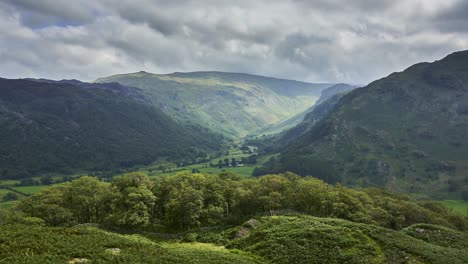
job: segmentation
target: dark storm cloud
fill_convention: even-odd
[[[40,1],[36,0],[6,0],[6,2],[16,7],[19,12],[21,12],[21,19],[24,24],[33,27],[40,27],[52,24],[58,24],[62,25],[87,23],[93,20],[95,10],[92,5],[88,4],[84,1],[50,0],[44,0]]]
[[[243,72],[312,81],[365,83],[399,70],[418,62],[438,59],[451,52],[468,48],[467,16],[468,2],[460,0],[405,0],[385,1],[363,0],[349,1],[333,0],[247,1],[207,0],[203,1],[187,0],[123,0],[119,1],[105,0],[0,0],[0,77],[18,77],[75,78],[89,80],[111,74],[143,70],[163,73],[175,71],[215,70]]]
[[[460,0],[450,8],[442,11],[434,17],[434,21],[435,27],[442,31],[449,32],[464,32],[468,33],[468,1],[464,0]]]
[[[141,23],[149,25],[153,29],[165,35],[171,35],[177,33],[181,28],[179,21],[175,19],[165,12],[164,7],[156,6],[149,6],[146,8],[142,8],[131,3],[127,3],[117,7],[117,11],[121,17],[135,23]]]

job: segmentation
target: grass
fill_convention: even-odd
[[[18,180],[0,180],[0,186],[15,186],[13,185],[18,184],[21,182]]]
[[[40,185],[36,186],[28,186],[14,187],[12,188],[23,193],[30,194],[34,194],[40,191],[49,187],[51,187],[48,185]]]
[[[92,227],[58,228],[18,225],[0,226],[0,263],[14,264],[19,263],[70,263],[75,259],[86,259],[90,263],[180,263],[209,264],[222,263],[231,264],[264,263],[261,259],[250,254],[236,250],[230,250],[209,244],[191,243],[174,244],[170,243],[158,243],[138,235],[122,235],[105,231]]]
[[[198,170],[202,173],[209,174],[218,174],[225,171],[231,172],[236,174],[242,177],[250,177],[254,169],[261,166],[273,155],[263,156],[257,158],[257,164],[246,164],[242,167],[225,167],[221,168],[215,167],[209,167],[210,163],[217,165],[219,160],[229,159],[231,161],[233,157],[237,160],[241,160],[242,156],[243,157],[247,158],[248,156],[256,154],[255,152],[251,154],[244,154],[240,149],[236,148],[231,148],[228,155],[221,156],[213,159],[207,162],[205,162],[179,167],[174,163],[162,161],[156,162],[148,166],[143,167],[137,170],[150,177],[173,175],[182,172],[191,172],[193,168]],[[158,169],[161,165],[170,171],[164,172]],[[237,142],[239,145],[241,144]]]
[[[0,189],[0,209],[9,208],[10,208],[14,205],[16,201],[14,201],[2,202],[2,198],[9,192],[11,192],[10,190],[4,189]]]
[[[243,167],[229,167],[220,169],[218,168],[203,168],[199,169],[201,173],[210,174],[218,174],[224,171],[235,173],[235,174],[246,178],[251,176],[253,171],[258,165],[246,165]]]
[[[441,201],[441,203],[457,212],[464,214],[467,216],[468,216],[468,202],[461,200],[444,200],[446,201]]]
[[[0,202],[0,209],[8,209],[14,206],[17,201],[10,201],[6,202]]]
[[[236,248],[255,253],[263,257],[272,263],[294,263],[298,264],[305,263],[442,263],[468,263],[468,254],[465,246],[468,242],[468,237],[465,233],[437,226],[429,225],[410,227],[405,230],[399,231],[392,230],[372,225],[360,224],[338,219],[312,217],[308,216],[281,216],[277,217],[264,217],[260,219],[261,224],[250,231],[249,235],[236,239],[230,244],[229,248]],[[443,242],[449,237],[455,236],[457,240],[456,244]]]
[[[10,190],[4,189],[0,189],[0,202],[4,196],[5,195],[9,192],[10,192]]]

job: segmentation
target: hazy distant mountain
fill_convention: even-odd
[[[329,88],[323,91],[321,96],[316,105],[310,108],[310,109],[304,116],[302,121],[292,128],[287,130],[280,136],[279,141],[280,144],[285,144],[294,139],[302,135],[308,131],[316,124],[330,113],[341,98],[356,87],[348,85],[340,85],[340,89],[334,89],[333,93],[329,91],[325,92],[331,88]],[[330,87],[332,88],[336,86]]]
[[[385,186],[398,190],[432,194],[445,192],[455,194],[468,183],[468,51],[453,53],[442,60],[431,63],[421,63],[413,66],[400,73],[394,73],[365,87],[353,91],[342,97],[329,115],[291,142],[283,152],[275,170],[287,170],[306,175],[311,175],[351,185],[372,186]],[[306,118],[305,122],[311,121]]]
[[[318,99],[322,90],[331,86],[333,84],[319,83],[310,83],[237,73],[211,72],[176,73],[164,75],[139,72],[128,74],[123,74],[97,79],[97,83],[116,82],[128,86],[142,88],[146,96],[151,98],[152,102],[168,114],[180,122],[192,122],[233,137],[239,137],[262,130],[273,124],[287,119],[306,110],[313,105]]]
[[[218,149],[221,143],[221,138],[199,127],[181,126],[158,109],[146,103],[142,92],[138,89],[123,86],[119,84],[92,84],[73,81],[17,80],[0,79],[0,147],[0,178],[24,178],[40,172],[70,172],[76,170],[96,170],[126,167],[138,164],[147,164],[158,158],[167,157],[173,159],[190,159]]]
[[[316,104],[317,105],[318,105],[332,97],[336,95],[337,94],[343,94],[352,90],[358,87],[359,86],[341,83],[332,86],[323,90],[319,99]]]

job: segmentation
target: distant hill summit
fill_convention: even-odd
[[[174,160],[193,159],[220,148],[223,137],[208,132],[200,127],[181,125],[174,121],[156,107],[147,104],[141,90],[116,84],[90,84],[77,81],[21,80],[0,79],[0,147],[0,178],[24,178],[44,172],[56,172],[68,173],[78,170],[93,171],[127,167],[139,164],[147,164],[159,158],[170,158]]]
[[[285,148],[277,164],[270,167],[277,171],[291,171],[304,175],[313,175],[332,182],[340,182],[354,186],[384,186],[396,190],[440,196],[457,197],[461,190],[468,187],[468,51],[454,53],[439,61],[414,65],[402,72],[392,74],[343,96],[329,114],[315,125],[311,127],[303,124],[312,121],[307,116],[301,125],[308,128],[305,133],[300,133]]]
[[[168,115],[183,123],[194,123],[224,134],[232,138],[237,138],[260,131],[275,123],[285,120],[304,111],[313,105],[318,99],[322,90],[333,85],[325,83],[310,83],[239,73],[213,72],[198,72],[163,74],[153,74],[141,71],[136,73],[122,74],[97,79],[96,83],[116,82],[126,86],[137,87],[143,89],[145,96],[149,98],[153,104],[159,107]]]

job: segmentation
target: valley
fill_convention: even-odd
[[[361,87],[345,84],[309,83],[236,73],[210,72],[173,73],[165,75],[143,72],[115,75],[87,83],[75,80],[17,79],[0,79],[0,146],[0,263],[280,263],[467,263],[468,217],[467,152],[465,147],[468,55],[465,51],[452,54],[439,61],[419,64]]]

